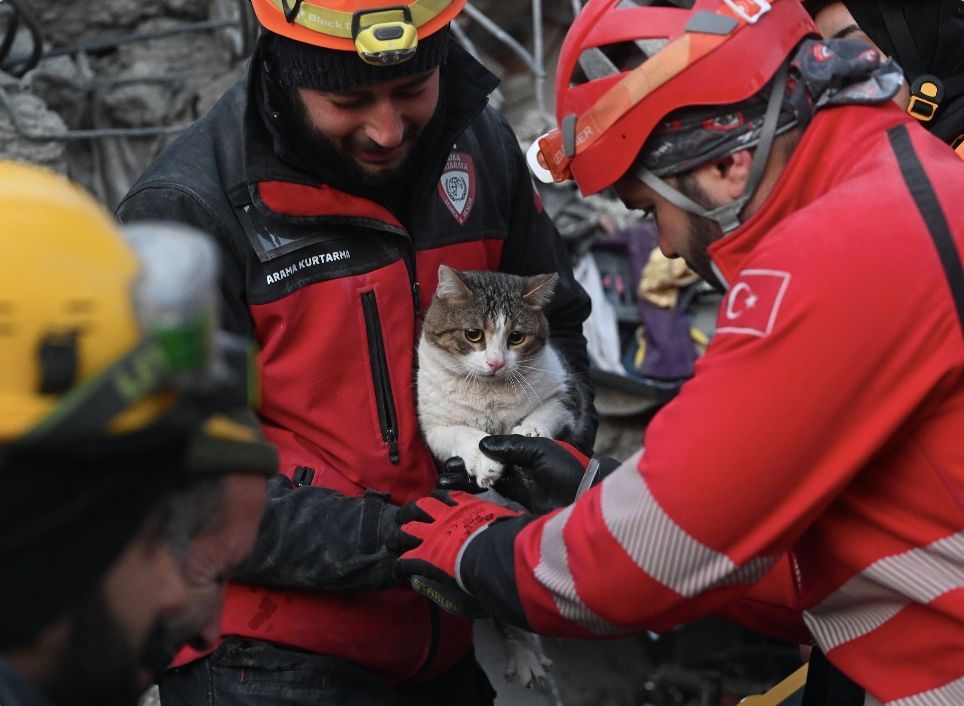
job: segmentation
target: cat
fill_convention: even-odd
[[[557,438],[579,437],[585,430],[581,424],[587,397],[582,383],[568,373],[565,364],[548,341],[549,325],[542,308],[550,301],[559,276],[553,273],[525,277],[493,272],[461,272],[441,264],[438,273],[439,284],[425,318],[418,349],[417,401],[420,426],[431,452],[441,463],[453,456],[462,457],[466,469],[480,487],[489,489],[502,474],[502,466],[479,451],[478,443],[485,435],[510,433]],[[495,627],[502,636],[506,651],[505,678],[528,688],[534,683],[545,684],[551,664],[536,635],[495,620]]]
[[[554,273],[523,277],[497,272],[461,272],[441,264],[438,274],[439,284],[424,321],[418,349],[417,389],[419,421],[424,437],[435,458],[442,462],[453,456],[462,457],[467,471],[481,488],[490,488],[502,473],[502,466],[479,451],[478,441],[491,434],[513,434],[568,439],[580,438],[585,430],[585,384],[569,373],[563,360],[549,341],[549,325],[542,308],[550,301],[559,276]]]

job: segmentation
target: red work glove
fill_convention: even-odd
[[[405,504],[398,510],[395,520],[399,529],[388,541],[388,547],[400,555],[393,570],[398,579],[409,579],[415,589],[423,593],[447,610],[444,600],[459,601],[458,597],[450,592],[460,590],[461,596],[466,596],[458,575],[458,560],[464,548],[477,532],[482,531],[498,519],[517,516],[522,513],[479,499],[474,495],[461,491],[450,492],[436,491],[430,496]],[[441,587],[446,594],[442,599],[419,587],[425,583],[418,580],[424,576],[435,583],[429,587],[437,591]]]

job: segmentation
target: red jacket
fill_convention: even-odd
[[[932,234],[947,241],[960,288],[960,254],[964,247],[964,167],[950,149],[891,106],[831,108],[817,114],[765,204],[747,223],[711,246],[710,255],[729,289],[719,311],[717,331],[694,376],[648,426],[645,451],[568,508],[520,526],[496,525],[468,546],[462,564],[462,581],[486,606],[501,605],[505,615],[546,634],[583,636],[659,630],[725,609],[732,614],[748,611],[768,588],[763,615],[776,621],[770,630],[792,640],[807,640],[799,618],[833,664],[882,701],[904,704],[962,704],[964,698],[964,314],[952,293],[953,263],[943,267]],[[497,568],[486,545],[514,540],[514,566]],[[790,558],[762,586],[752,588],[783,557]]]

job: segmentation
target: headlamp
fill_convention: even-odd
[[[352,14],[351,34],[359,57],[367,63],[377,66],[385,66],[399,64],[411,58],[415,53],[418,42],[417,30],[413,22],[410,8],[403,6],[398,6],[371,10],[359,10]]]

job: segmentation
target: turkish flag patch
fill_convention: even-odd
[[[460,225],[464,224],[469,216],[475,201],[475,193],[476,179],[474,165],[470,155],[462,152],[454,152],[449,155],[438,185],[438,194],[443,202]]]
[[[770,334],[774,327],[780,307],[791,280],[791,274],[785,271],[762,269],[748,269],[740,272],[736,282],[729,290],[721,305],[717,333],[732,333],[764,337]]]

